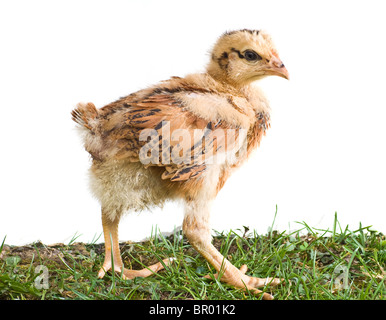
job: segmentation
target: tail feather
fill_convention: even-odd
[[[92,124],[93,120],[97,117],[98,113],[97,109],[93,103],[89,102],[90,103],[79,103],[76,108],[71,113],[72,116],[72,120],[76,122],[78,124],[92,131],[93,131],[93,127]]]

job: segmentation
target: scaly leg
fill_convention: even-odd
[[[185,216],[183,224],[183,230],[189,241],[194,248],[215,268],[218,273],[215,275],[217,279],[219,273],[223,275],[220,280],[237,288],[246,289],[256,294],[260,294],[263,292],[257,289],[259,287],[263,287],[266,285],[274,286],[280,284],[283,280],[276,278],[258,278],[245,275],[247,268],[245,264],[239,269],[232,265],[228,260],[224,258],[218,250],[212,245],[209,226],[209,209],[204,205],[192,202],[187,204]],[[273,296],[267,293],[263,293],[263,299],[268,300],[273,299]]]
[[[120,253],[119,245],[118,232],[119,217],[117,217],[112,221],[105,213],[102,209],[102,221],[105,243],[105,259],[102,267],[98,273],[98,278],[103,278],[106,272],[112,269],[112,265],[114,264],[114,272],[121,273],[123,267],[123,279],[129,280],[138,277],[147,277],[155,273],[164,268],[163,264],[159,262],[141,270],[133,270],[124,268]],[[164,265],[168,265],[171,263],[172,259],[167,258],[163,260]]]

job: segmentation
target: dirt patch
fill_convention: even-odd
[[[71,258],[77,260],[83,257],[90,257],[90,252],[84,243],[75,243],[70,246],[62,244],[45,245],[40,242],[35,243],[23,246],[14,246],[4,245],[3,249],[0,255],[0,260],[6,261],[10,261],[10,259],[15,259],[19,265],[28,265],[32,264],[34,266],[42,264],[47,264],[59,266],[64,266],[65,264],[70,262]]]

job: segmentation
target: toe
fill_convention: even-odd
[[[272,300],[275,298],[272,295],[261,291],[261,290],[255,288],[247,285],[242,289],[246,289],[250,292],[257,296],[258,296],[262,295],[262,299],[265,300]]]
[[[245,264],[241,266],[239,270],[242,274],[245,274],[248,269],[247,264],[246,266]],[[204,276],[204,278],[211,279],[212,279],[211,275],[208,275]],[[214,273],[214,278],[217,279],[218,279],[218,273],[216,273],[215,275]]]
[[[167,258],[162,261],[142,269],[143,270],[136,270],[124,269],[123,271],[123,275],[124,279],[130,280],[135,278],[138,277],[147,277],[154,274],[163,269],[164,269],[164,266],[167,266],[171,264],[175,259],[176,258]]]
[[[241,271],[244,275],[248,269],[247,264],[246,266],[245,264],[240,267],[240,273]]]
[[[106,272],[104,268],[102,267],[98,272],[98,278],[101,279],[104,277]]]
[[[264,299],[262,300],[272,300],[275,298],[273,296],[267,293],[264,293],[262,298]]]
[[[284,281],[284,279],[282,278],[266,278],[265,280],[265,284],[263,285],[268,286],[276,286],[283,283]]]
[[[247,277],[250,278],[246,281],[245,282],[249,285],[255,288],[259,288],[267,286],[276,286],[282,283],[283,281],[283,279],[277,278],[271,278],[269,277],[265,278]]]
[[[285,281],[285,279],[283,278],[273,278],[272,283],[271,281],[270,286],[276,286],[284,283]]]

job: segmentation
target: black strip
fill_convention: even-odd
[[[235,49],[236,48],[232,48],[231,50],[232,52],[236,52],[238,55],[240,59],[244,59],[245,57],[242,55],[240,51]]]

